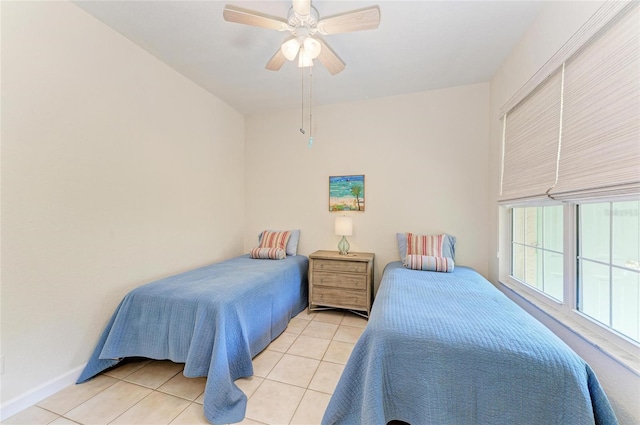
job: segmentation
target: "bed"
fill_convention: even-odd
[[[400,261],[386,265],[368,324],[352,353],[323,418],[322,424],[386,424],[391,421],[402,421],[413,425],[434,424],[560,424],[565,425],[616,424],[617,420],[604,392],[591,368],[562,341],[472,269],[458,266],[449,274],[406,269]]]
[[[236,379],[253,375],[252,359],[285,329],[290,320],[307,306],[307,279],[308,257],[298,255],[279,260],[254,259],[244,255],[156,281],[135,289],[126,295],[111,318],[78,382],[82,383],[127,357],[140,357],[184,363],[184,375],[188,377],[207,377],[204,399],[204,414],[211,423],[228,423],[239,422],[244,418],[247,400],[245,394],[233,383]]]

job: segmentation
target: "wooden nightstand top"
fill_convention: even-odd
[[[338,251],[319,250],[309,255],[309,258],[318,259],[339,260],[368,262],[373,260],[375,255],[372,253],[367,253],[351,252],[342,256]]]

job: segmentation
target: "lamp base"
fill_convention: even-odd
[[[338,246],[339,254],[344,255],[348,254],[349,248],[350,250],[350,245],[347,240],[345,236],[342,236],[342,238],[339,243]]]

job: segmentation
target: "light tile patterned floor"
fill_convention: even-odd
[[[366,325],[366,320],[356,315],[339,311],[325,311],[309,314],[305,310],[291,321],[286,331],[270,344],[268,348],[253,359],[254,376],[235,381],[248,397],[247,414],[242,424],[279,424],[306,425],[319,424],[322,416],[353,347]],[[85,384],[71,386],[6,420],[2,424],[54,425],[77,424],[144,424],[161,425],[208,424],[203,414],[203,396],[206,378],[185,378],[182,373],[183,365],[165,361],[144,360],[128,363],[100,375]]]

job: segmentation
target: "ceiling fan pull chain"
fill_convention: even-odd
[[[301,68],[301,126],[299,130],[303,135],[305,134],[304,125],[304,68]]]
[[[310,135],[309,139],[308,148],[312,148],[311,147],[313,143],[313,136],[312,113],[312,107],[313,103],[312,94],[312,76],[313,76],[312,72],[313,66],[309,67],[309,129]]]

